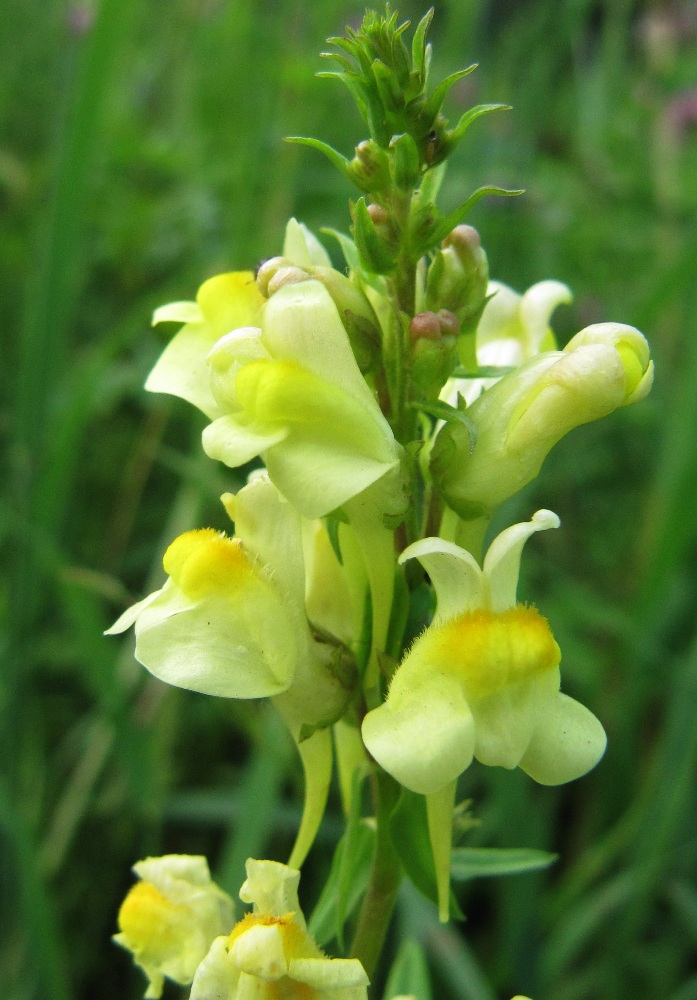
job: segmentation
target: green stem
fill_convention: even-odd
[[[370,881],[361,908],[351,954],[360,960],[368,975],[372,978],[384,944],[403,874],[401,863],[394,847],[389,828],[389,819],[399,793],[397,782],[383,771],[378,771],[376,778],[376,819],[377,825],[375,850]]]

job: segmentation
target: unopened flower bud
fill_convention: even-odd
[[[355,148],[355,156],[349,166],[350,175],[356,185],[362,190],[370,193],[384,190],[390,183],[389,164],[389,159],[385,151],[374,140],[364,140]]]
[[[458,325],[456,317],[444,310],[442,315],[429,311],[420,312],[412,320],[409,328],[412,350],[411,379],[420,389],[427,399],[433,400],[437,398],[457,362],[457,343],[455,333]]]
[[[453,246],[462,256],[470,256],[481,247],[481,240],[478,231],[473,227],[465,224],[461,224],[456,227],[443,239],[442,244],[443,247]]]
[[[415,316],[411,321],[409,326],[410,338],[413,344],[419,339],[440,340],[442,331],[439,318],[433,311],[423,311]]]
[[[269,298],[280,289],[286,285],[301,283],[311,277],[305,269],[292,265],[290,266],[280,267],[270,279],[267,286],[267,293]]]
[[[445,239],[441,250],[437,252],[428,270],[427,281],[427,305],[435,311],[444,309],[454,313],[464,334],[475,327],[485,304],[488,279],[488,262],[477,232],[472,226],[461,225],[455,228]]]
[[[387,225],[390,221],[390,216],[387,210],[381,205],[374,203],[369,203],[367,207],[368,214],[375,225]]]
[[[291,262],[286,258],[282,256],[275,256],[261,262],[256,271],[256,277],[257,285],[261,294],[269,298],[268,285],[270,281],[280,269],[291,265]]]
[[[458,318],[454,313],[446,309],[441,309],[438,313],[438,317],[441,329],[444,334],[456,336],[459,333],[460,325]]]

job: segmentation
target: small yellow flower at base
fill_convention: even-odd
[[[413,792],[431,795],[451,784],[474,758],[487,765],[524,769],[537,782],[551,785],[564,783],[584,774],[598,762],[605,749],[605,734],[599,722],[584,706],[560,692],[560,652],[545,618],[534,608],[515,603],[521,548],[533,532],[559,526],[558,518],[551,511],[538,511],[530,522],[515,525],[501,533],[490,547],[481,569],[469,552],[439,538],[422,539],[405,550],[399,562],[418,557],[431,578],[437,594],[437,611],[433,623],[417,639],[394,676],[386,702],[366,715],[361,729],[367,749],[384,769]]]
[[[211,879],[206,859],[198,856],[170,855],[138,862],[133,869],[140,879],[127,894],[118,914],[119,933],[114,936],[114,941],[132,953],[135,962],[143,969],[149,980],[146,998],[161,997],[165,976],[181,985],[190,983],[200,962],[217,936],[228,931],[234,920],[233,902]]]
[[[197,970],[189,1000],[324,1000],[367,1000],[368,977],[357,959],[332,959],[325,956],[308,932],[298,901],[297,890],[300,875],[298,871],[276,862],[249,859],[247,863],[247,879],[240,892],[242,901],[254,903],[253,912],[246,915],[227,936],[217,938]]]

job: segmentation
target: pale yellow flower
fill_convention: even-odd
[[[297,895],[300,872],[272,861],[257,861],[250,859],[247,863],[247,879],[240,892],[243,902],[253,903],[253,912],[244,917],[227,936],[217,938],[197,970],[192,987],[190,1000],[321,1000],[367,1000],[368,977],[358,959],[333,959],[325,956],[307,930]]]
[[[549,511],[538,511],[530,522],[515,525],[501,533],[489,548],[482,569],[467,551],[439,538],[422,539],[406,549],[399,561],[419,558],[435,586],[438,604],[434,621],[415,642],[395,674],[385,702],[365,716],[362,729],[365,744],[378,763],[406,787],[423,794],[432,794],[450,785],[474,758],[485,764],[522,769],[541,784],[562,784],[586,773],[603,756],[606,740],[602,726],[589,710],[560,691],[560,651],[547,622],[535,608],[515,603],[521,551],[526,540],[535,532],[559,526],[558,517]]]
[[[234,911],[231,899],[211,879],[206,859],[200,856],[168,855],[138,862],[133,869],[140,879],[129,892],[120,909],[118,917],[119,933],[113,937],[117,943],[132,953],[135,962],[143,969],[149,980],[146,998],[161,997],[165,977],[181,984],[191,983],[197,967],[208,951],[213,940],[221,934],[228,933],[234,922]]]

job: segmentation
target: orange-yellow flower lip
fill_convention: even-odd
[[[532,679],[536,675],[555,668],[559,664],[561,655],[546,618],[533,606],[518,605],[501,613],[480,609],[465,612],[437,626],[431,626],[417,641],[410,655],[429,660],[430,665],[446,673],[454,674],[464,682],[468,698],[475,699],[496,693],[508,685]]]
[[[245,551],[239,539],[230,538],[210,528],[187,531],[174,540],[165,553],[163,560],[164,569],[185,594],[193,600],[197,600],[215,591],[230,592],[250,582],[250,576],[257,576],[254,565]]]

